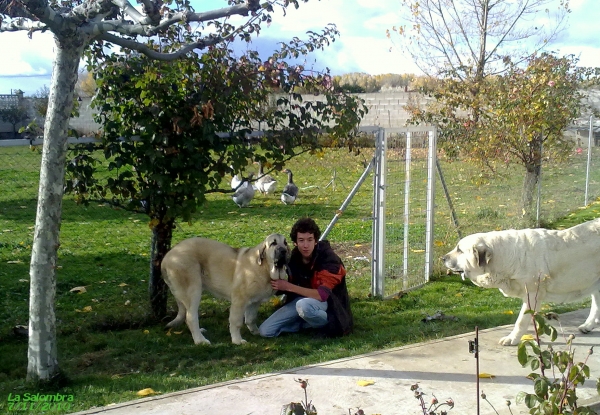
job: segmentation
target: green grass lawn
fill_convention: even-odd
[[[7,413],[7,394],[42,393],[72,394],[71,412],[138,398],[136,392],[147,387],[165,393],[423,341],[495,326],[513,323],[520,306],[519,300],[505,298],[496,290],[483,290],[455,276],[446,276],[440,263],[436,262],[434,277],[424,287],[384,301],[370,296],[371,265],[364,257],[370,258],[373,183],[369,177],[328,237],[348,267],[348,282],[356,324],[354,334],[340,339],[317,339],[306,333],[263,339],[252,335],[244,328],[242,334],[250,342],[240,346],[231,345],[228,327],[228,303],[204,295],[200,311],[201,324],[212,346],[195,346],[187,329],[164,331],[164,323],[149,319],[148,287],[150,235],[147,217],[100,205],[78,206],[67,196],[64,200],[56,302],[59,362],[64,375],[60,384],[42,390],[26,383],[27,338],[14,333],[13,328],[28,322],[29,265],[36,205],[39,153],[25,148],[0,148],[0,413]],[[253,246],[271,232],[288,233],[292,223],[301,216],[313,216],[324,230],[363,171],[373,151],[367,148],[357,157],[343,149],[326,151],[323,157],[304,155],[287,163],[301,191],[297,204],[286,207],[279,200],[279,195],[256,196],[249,209],[238,209],[227,194],[212,193],[191,224],[178,224],[173,243],[195,235],[217,239],[235,246]],[[521,226],[517,213],[522,173],[517,167],[498,167],[499,177],[491,178],[466,162],[441,163],[464,233]],[[569,163],[549,169],[543,180],[545,194],[556,188],[555,194],[545,200],[546,223],[553,227],[564,227],[600,216],[600,205],[592,204],[586,209],[577,209],[582,190],[574,184],[585,170],[578,158]],[[435,257],[449,251],[458,240],[441,189],[436,197]],[[421,318],[440,310],[459,319],[422,323]],[[547,306],[548,311],[563,312],[582,307],[586,303]],[[260,308],[259,322],[276,309],[268,302]],[[169,295],[170,318],[176,313],[175,303]],[[280,190],[287,176],[278,174]],[[84,293],[70,292],[75,287],[85,287]]]

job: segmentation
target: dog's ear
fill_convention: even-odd
[[[259,254],[257,260],[258,265],[262,265],[262,263],[265,257],[266,245],[265,247],[264,245],[262,250],[259,250]]]
[[[479,266],[482,267],[490,263],[492,253],[490,248],[482,242],[481,242],[473,247],[475,257],[477,258]]]

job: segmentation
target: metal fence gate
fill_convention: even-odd
[[[386,297],[421,286],[429,280],[432,271],[436,157],[436,131],[434,127],[410,127],[406,128],[380,128],[377,133],[374,172],[374,218],[372,242],[372,275],[371,292],[373,296]]]

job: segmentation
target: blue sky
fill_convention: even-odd
[[[401,22],[400,11],[401,0],[312,0],[306,4],[302,4],[298,10],[290,9],[285,17],[278,14],[271,25],[263,28],[261,35],[253,44],[259,51],[270,51],[277,41],[289,39],[295,36],[302,38],[308,30],[319,31],[329,23],[335,23],[342,35],[325,51],[313,54],[307,61],[307,67],[314,67],[317,71],[328,66],[334,75],[352,72],[363,72],[371,74],[396,73],[419,73],[417,69],[408,57],[404,56],[392,41],[386,37],[386,30]],[[2,32],[0,36],[0,55],[2,62],[0,66],[0,94],[6,94],[21,88],[28,96],[45,85],[49,86],[54,54],[54,44],[51,34],[35,33],[30,41],[26,32]],[[552,46],[552,50],[556,50],[562,54],[573,54],[580,57],[580,65],[600,67],[600,9],[597,4],[598,0],[570,0],[571,12],[567,28]],[[191,0],[197,11],[205,11],[226,6],[226,0]]]

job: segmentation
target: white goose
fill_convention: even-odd
[[[248,178],[242,178],[242,183],[237,189],[233,195],[232,199],[236,205],[241,208],[248,207],[255,194],[255,190],[253,186],[249,182],[253,176],[252,172]]]
[[[272,176],[268,174],[264,174],[262,164],[259,162],[258,178],[256,184],[256,188],[263,194],[270,194],[275,191],[277,182]]]
[[[232,177],[230,185],[232,189],[236,190],[242,181],[239,175],[240,174],[236,174]],[[230,166],[230,167],[233,173],[233,166]]]
[[[298,193],[298,188],[293,181],[293,174],[290,169],[286,169],[282,172],[287,173],[288,177],[288,182],[284,187],[283,191],[281,195],[281,201],[285,204],[292,204],[296,201]]]

